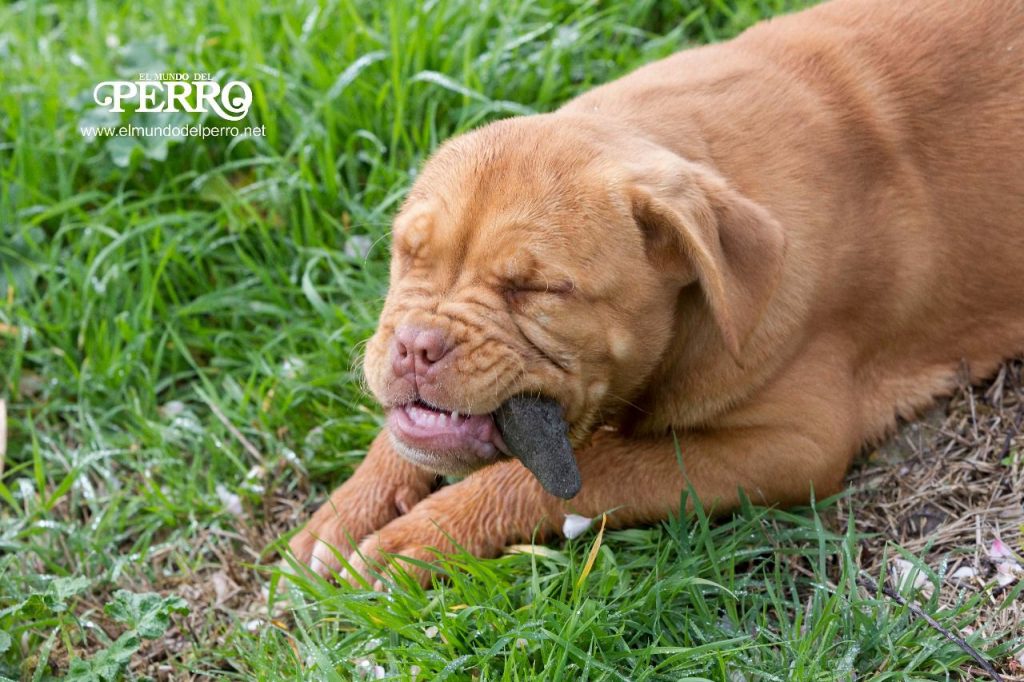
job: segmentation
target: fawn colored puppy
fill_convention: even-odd
[[[656,522],[679,510],[682,490],[692,484],[702,504],[719,513],[736,506],[740,489],[758,504],[789,505],[836,493],[855,454],[952,388],[963,366],[978,380],[1024,349],[1024,2],[1016,0],[836,0],[797,14],[764,22],[726,43],[686,50],[584,94],[553,113],[502,120],[446,142],[426,164],[394,222],[390,289],[365,357],[365,376],[388,421],[358,470],[290,541],[296,558],[325,574],[341,568],[336,551],[380,588],[378,561],[392,553],[429,561],[458,545],[479,556],[494,555],[509,543],[558,535],[566,513],[607,516],[614,528]],[[466,477],[438,490],[438,473]],[[429,572],[408,566],[425,581]]]

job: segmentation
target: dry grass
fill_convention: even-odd
[[[860,546],[859,565],[876,577],[885,556],[893,556],[893,544],[898,544],[943,575],[938,603],[949,606],[973,591],[988,595],[972,627],[990,638],[1024,639],[1024,599],[1014,599],[1008,608],[1001,608],[1008,592],[1020,582],[1001,587],[994,586],[998,563],[988,556],[994,540],[999,538],[1020,556],[1024,547],[1024,385],[1024,361],[1006,362],[993,380],[979,387],[963,383],[955,393],[917,421],[904,424],[898,433],[854,468],[847,480],[856,493],[839,505],[837,523],[845,524],[852,509],[857,530],[867,536]],[[1003,663],[1006,679],[1024,680],[1024,669],[1017,660]],[[953,572],[965,567],[973,570],[976,575],[960,580],[952,579]]]

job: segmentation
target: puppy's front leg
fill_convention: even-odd
[[[679,434],[680,459],[673,438],[625,439],[612,432],[601,432],[577,455],[583,481],[581,493],[568,502],[547,494],[520,462],[509,460],[496,463],[428,497],[405,516],[399,517],[365,540],[352,560],[354,568],[378,588],[383,584],[374,576],[389,553],[429,562],[436,558],[431,548],[450,553],[457,545],[478,556],[496,556],[507,544],[559,535],[566,512],[594,517],[608,511],[609,526],[624,527],[657,522],[678,511],[682,491],[691,484],[704,506],[720,514],[737,506],[741,487],[756,504],[793,504],[808,500],[812,486],[820,498],[839,490],[852,445],[837,440],[838,432],[821,429],[815,434],[791,425]],[[427,583],[430,573],[409,562],[404,568]]]
[[[334,550],[347,557],[352,551],[354,544],[399,516],[406,513],[430,493],[438,476],[407,461],[395,452],[387,432],[383,431],[376,437],[363,461],[351,477],[331,495],[329,500],[320,507],[303,529],[292,538],[289,544],[291,551],[298,560],[325,576],[341,568]]]

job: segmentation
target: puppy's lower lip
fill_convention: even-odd
[[[493,459],[499,452],[503,443],[497,443],[500,439],[491,415],[465,415],[439,410],[422,403],[411,403],[393,408],[389,415],[389,425],[394,436],[410,447],[439,456],[450,456],[461,459]]]

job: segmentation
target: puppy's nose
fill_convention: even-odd
[[[445,356],[449,350],[444,335],[436,330],[405,326],[401,326],[396,330],[394,337],[393,368],[396,374],[401,376],[411,374],[421,375]]]

